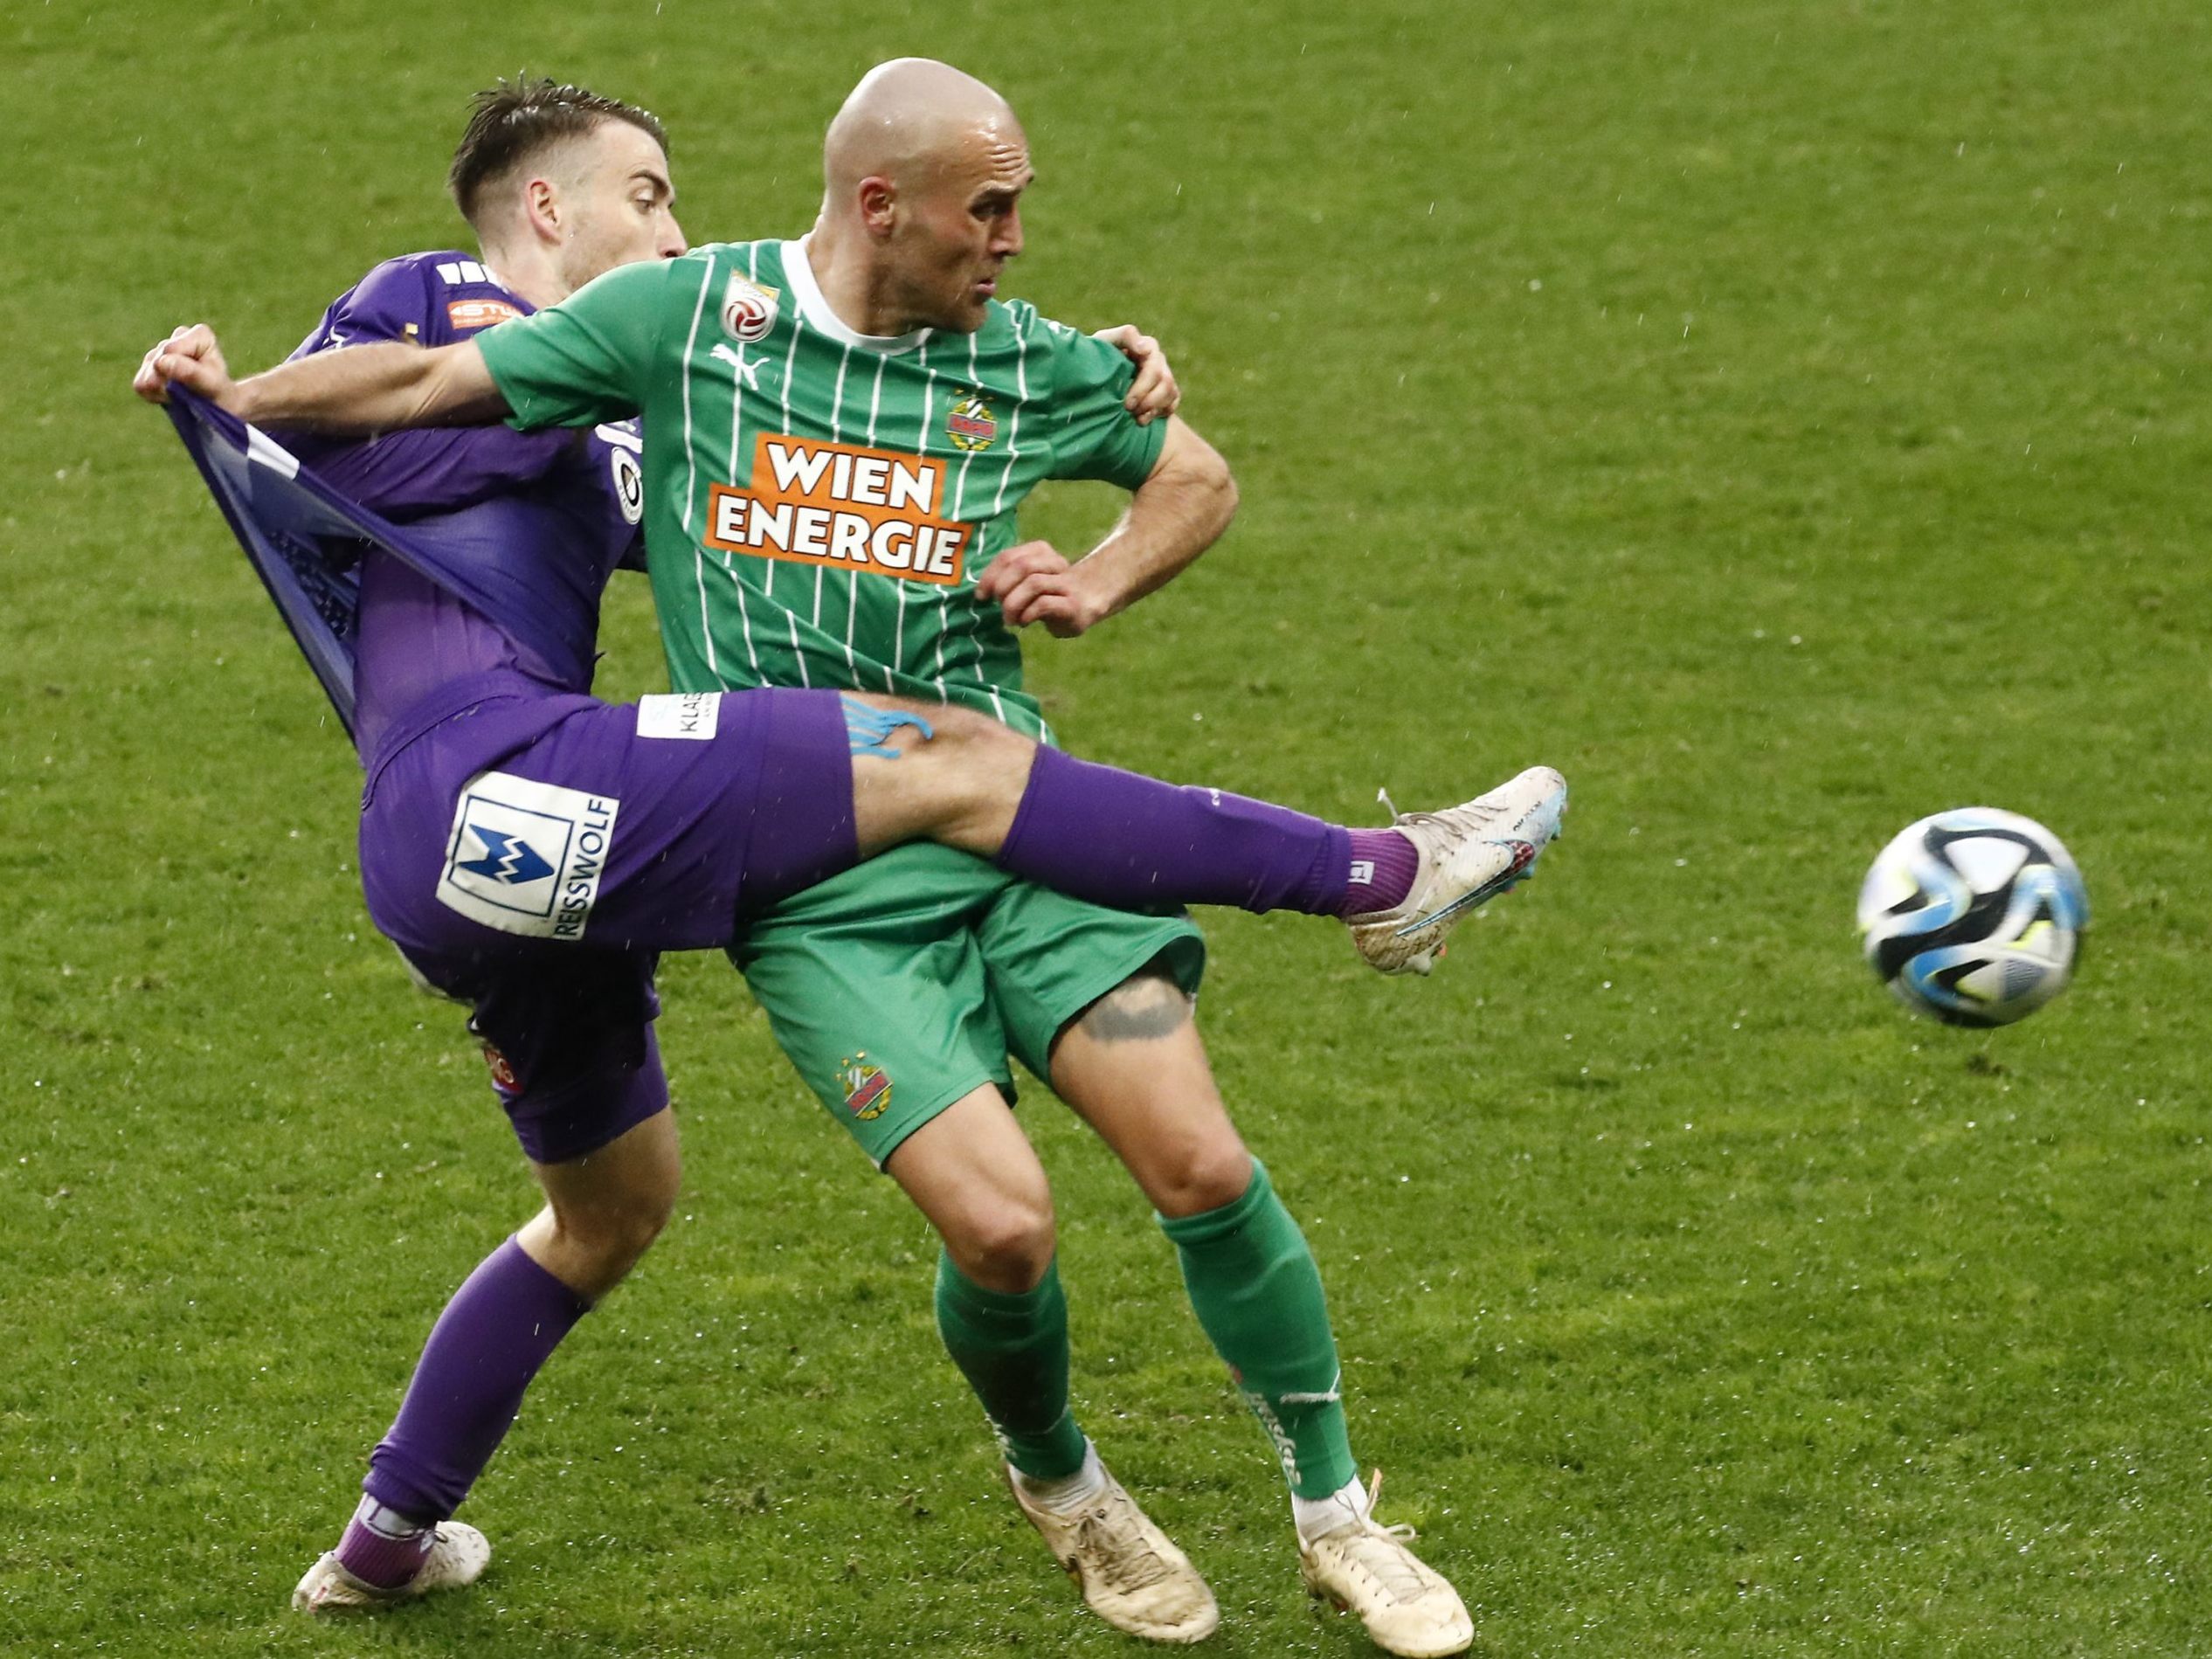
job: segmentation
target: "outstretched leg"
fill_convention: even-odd
[[[1364,955],[1384,972],[1427,971],[1448,930],[1476,906],[1524,880],[1558,828],[1566,791],[1557,772],[1537,767],[1462,807],[1401,816],[1387,829],[1350,829],[1275,805],[1207,787],[1184,787],[1074,758],[965,709],[844,694],[859,849],[863,857],[906,839],[930,838],[992,859],[1008,871],[1095,902],[1128,909],[1167,902],[1224,904],[1257,912],[1288,909],[1346,919]]]

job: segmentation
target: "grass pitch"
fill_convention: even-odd
[[[269,363],[370,263],[460,234],[436,188],[467,91],[524,63],[646,101],[671,121],[685,225],[701,240],[804,228],[820,123],[868,62],[930,51],[996,80],[1026,115],[1040,172],[1014,289],[1072,321],[1144,320],[1173,346],[1194,420],[1235,462],[1247,503],[1232,536],[1173,588],[1081,643],[1037,642],[1032,670],[1079,751],[1362,818],[1379,783],[1405,803],[1452,799],[1538,758],[1575,781],[1572,838],[1422,985],[1374,982],[1322,923],[1216,916],[1205,1016],[1227,1096],[1314,1242],[1332,1292],[1358,1448],[1476,1611],[1479,1654],[2185,1655],[2207,1650],[2212,1251],[2206,1221],[2208,539],[2208,17],[2188,3],[1274,5],[1263,13],[972,4],[887,24],[862,10],[156,3],[0,10],[17,162],[0,175],[10,370],[0,435],[0,865],[6,1060],[0,1066],[0,1649],[25,1654],[930,1655],[1129,1650],[1083,1614],[998,1490],[990,1445],[929,1324],[925,1230],[806,1098],[718,959],[672,963],[664,1027],[689,1151],[690,1193],[664,1244],[558,1357],[467,1510],[499,1551],[479,1590],[347,1630],[294,1621],[284,1597],[335,1530],[437,1305],[529,1205],[513,1147],[452,1012],[418,999],[363,920],[353,880],[353,763],[164,424],[124,390],[143,346],[179,320],[214,321],[242,367]],[[1307,1609],[1270,1462],[1217,1372],[1134,1188],[1040,1090],[1025,1112],[1058,1184],[1086,1422],[1220,1593],[1222,1655],[1361,1654],[1357,1628]],[[1904,822],[1977,801],[2043,818],[2080,859],[2098,920],[2077,986],[2025,1027],[1979,1037],[1907,1021],[1856,961],[1849,904],[1863,863]],[[626,586],[610,612],[610,692],[659,683],[643,592]],[[1112,502],[1075,489],[1039,502],[1030,528],[1079,547]]]

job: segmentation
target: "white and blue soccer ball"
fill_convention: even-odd
[[[2027,817],[1994,809],[1973,806],[1939,813],[1913,823],[1892,840],[1876,859],[1862,888],[1857,911],[1866,957],[1877,974],[1908,1007],[1953,1025],[1990,1027],[2016,1021],[2049,1002],[2068,985],[2090,915],[2085,888],[2075,863],[2056,835]]]

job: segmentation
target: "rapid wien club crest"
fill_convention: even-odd
[[[856,1118],[869,1122],[881,1116],[890,1105],[893,1089],[892,1081],[881,1068],[869,1062],[864,1050],[856,1055],[841,1059],[838,1074],[845,1090],[845,1104]]]
[[[773,328],[779,310],[779,291],[758,283],[740,273],[732,273],[726,287],[720,315],[722,328],[731,338],[743,344],[756,343],[765,338]]]
[[[964,452],[978,452],[989,446],[998,434],[998,424],[989,402],[979,391],[971,391],[956,399],[947,414],[946,434],[952,446]]]

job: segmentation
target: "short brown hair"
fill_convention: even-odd
[[[474,222],[484,190],[548,148],[589,134],[607,121],[623,121],[646,133],[667,152],[667,140],[660,121],[643,108],[544,77],[533,81],[519,76],[512,83],[503,79],[473,97],[471,115],[449,169],[448,186],[464,218]]]

